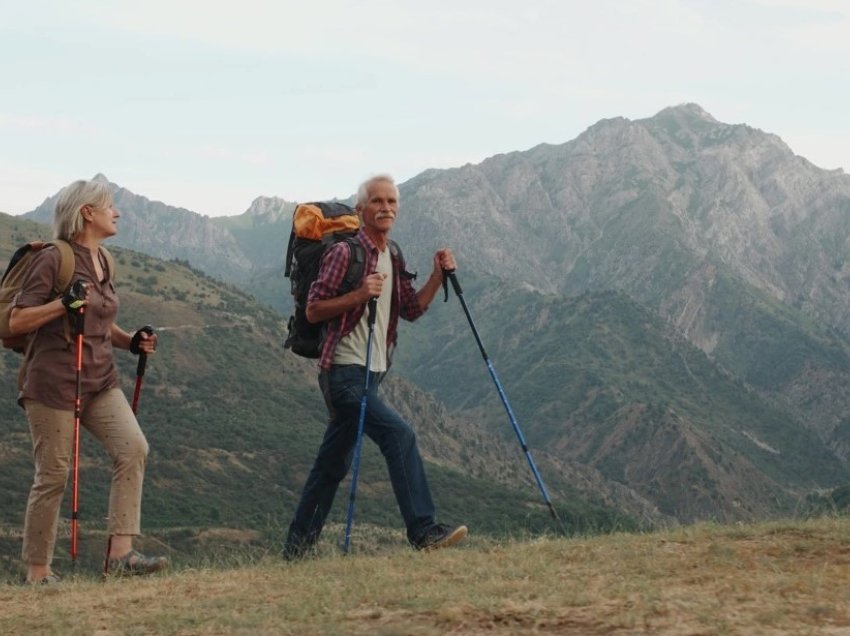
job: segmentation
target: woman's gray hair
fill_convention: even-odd
[[[100,209],[111,204],[112,200],[112,195],[107,182],[91,180],[77,180],[65,187],[60,193],[54,208],[54,238],[70,241],[82,231],[84,226],[84,219],[81,213],[82,208],[87,205]]]
[[[369,178],[360,185],[357,192],[356,205],[358,207],[367,202],[369,195],[369,187],[373,184],[379,182],[385,182],[390,184],[395,188],[397,197],[398,199],[399,192],[398,188],[392,176],[388,174],[379,174]]]

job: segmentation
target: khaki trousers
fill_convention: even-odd
[[[30,491],[26,513],[22,554],[23,561],[29,565],[47,565],[51,563],[56,539],[60,508],[72,463],[74,428],[74,414],[72,410],[67,411],[50,408],[28,398],[23,404],[31,431],[35,469],[34,481]],[[103,446],[113,462],[112,479],[109,499],[107,528],[110,535],[138,535],[140,531],[140,516],[142,488],[148,445],[123,392],[116,388],[102,392],[83,406],[80,422]]]

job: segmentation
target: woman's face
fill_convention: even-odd
[[[87,229],[99,237],[103,238],[112,236],[117,233],[117,220],[120,216],[119,212],[115,209],[111,200],[100,206],[88,205],[83,207],[82,213],[84,217],[89,223]]]

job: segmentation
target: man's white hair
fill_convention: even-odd
[[[369,189],[374,183],[383,182],[388,183],[394,187],[396,192],[396,198],[398,198],[399,193],[398,188],[392,176],[388,174],[379,174],[371,177],[360,184],[357,192],[356,203],[356,207],[359,207],[368,201],[369,193]]]

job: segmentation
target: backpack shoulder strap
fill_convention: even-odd
[[[405,263],[402,251],[398,243],[391,239],[389,239],[389,245],[392,256],[400,260],[402,267],[402,271],[404,268]]]
[[[115,267],[115,263],[114,258],[110,251],[106,248],[102,246],[99,246],[100,252],[105,258],[108,270],[107,275],[107,281],[110,281],[114,284],[116,276]]]
[[[349,246],[349,263],[340,288],[340,294],[353,290],[360,282],[364,273],[366,257],[365,249],[356,237],[349,237],[343,240]]]
[[[410,280],[415,280],[419,274],[407,272],[406,263],[400,246],[393,240],[389,238],[389,245],[391,253],[391,256],[399,261],[399,270],[402,276]]]
[[[54,291],[58,294],[64,293],[70,285],[75,268],[75,259],[72,248],[68,242],[60,239],[49,241],[46,243],[56,247],[59,251],[60,258],[59,269],[55,282]]]
[[[294,227],[291,231],[287,246],[286,254],[284,264],[284,277],[291,277],[295,241],[296,237]]]
[[[70,243],[61,239],[57,239],[46,243],[56,247],[59,251],[60,258],[59,269],[55,282],[54,291],[57,295],[62,295],[67,291],[71,284],[75,268],[75,257]],[[70,319],[66,312],[63,329],[66,342],[70,344],[72,342],[71,333]],[[22,367],[24,366],[29,358],[32,343],[36,340],[32,337]]]

